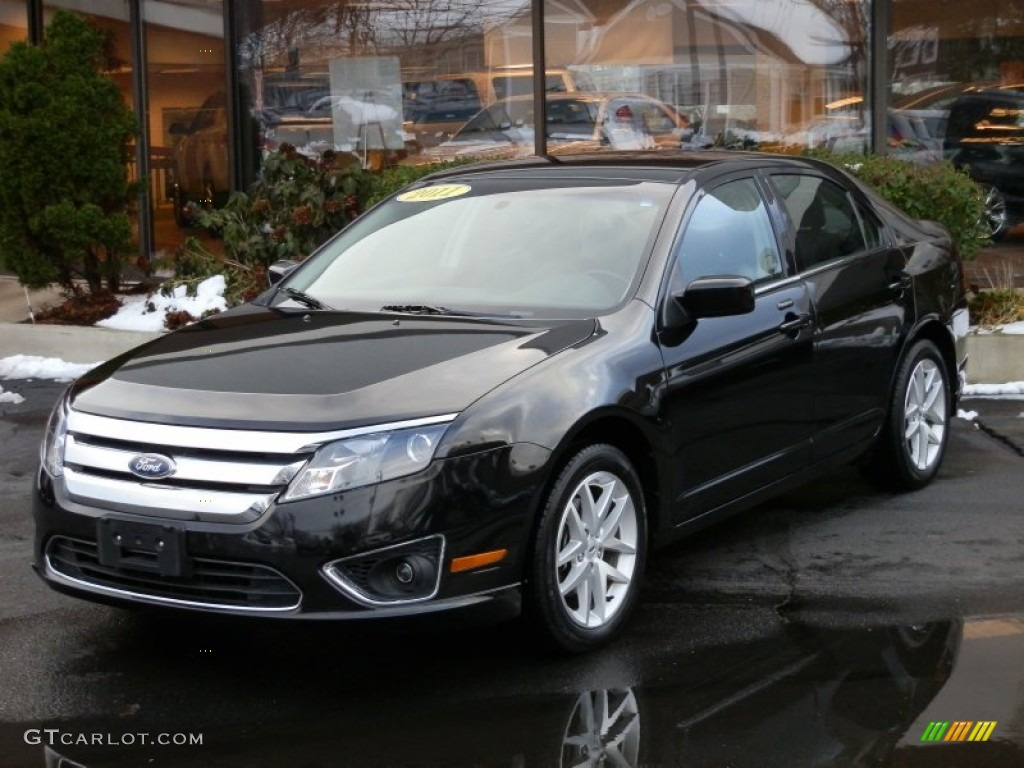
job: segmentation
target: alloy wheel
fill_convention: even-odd
[[[1008,223],[1008,215],[1005,197],[1001,191],[993,185],[980,185],[984,200],[984,211],[982,223],[982,230],[984,238],[998,239],[1006,230]]]
[[[634,500],[626,483],[619,477],[609,471],[598,471],[588,475],[576,486],[563,510],[558,528],[555,557],[556,581],[562,605],[568,617],[577,625],[590,629],[602,627],[610,621],[622,607],[632,584],[636,568],[639,531]]]
[[[912,464],[919,471],[929,471],[940,457],[947,426],[947,403],[945,378],[938,364],[933,359],[925,358],[918,362],[908,380],[904,408],[904,435],[905,445]]]

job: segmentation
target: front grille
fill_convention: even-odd
[[[191,557],[192,573],[187,577],[163,577],[146,570],[138,570],[127,567],[112,568],[100,564],[96,542],[59,536],[51,539],[46,548],[46,557],[50,568],[59,575],[108,591],[126,592],[138,596],[209,606],[253,610],[285,610],[297,607],[301,600],[301,592],[292,582],[275,570],[266,566]]]
[[[132,422],[71,411],[68,418],[68,432],[65,442],[63,484],[71,500],[97,508],[125,512],[144,512],[147,516],[238,523],[251,522],[265,512],[307,460],[319,435],[176,427]],[[128,468],[136,456],[156,453],[174,463],[170,475],[152,481],[135,475]]]

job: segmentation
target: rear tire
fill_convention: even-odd
[[[948,441],[952,404],[948,369],[940,352],[932,341],[920,340],[913,344],[900,362],[890,400],[887,419],[867,468],[867,477],[890,489],[900,491],[916,490],[925,486],[934,478],[941,464]]]
[[[523,614],[544,642],[562,651],[583,652],[610,641],[625,624],[637,601],[647,552],[646,512],[640,481],[627,456],[609,444],[594,444],[580,450],[566,463],[545,500],[528,567]]]

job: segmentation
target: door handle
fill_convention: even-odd
[[[778,326],[778,331],[787,334],[793,334],[798,333],[802,330],[811,326],[812,322],[812,317],[808,314],[795,315],[790,313],[786,315],[786,320]]]
[[[902,272],[894,276],[888,286],[889,290],[895,293],[901,293],[911,288],[912,286],[912,277],[906,273]]]

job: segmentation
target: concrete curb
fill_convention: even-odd
[[[143,343],[158,337],[163,334],[78,326],[41,324],[37,325],[26,324],[0,323],[0,358],[21,354],[45,357],[55,357],[71,363],[95,363],[107,360]]]
[[[997,333],[981,335],[971,333],[967,338],[967,351],[968,357],[967,378],[970,383],[989,384],[997,384],[1024,380],[1024,335],[1006,335]]]

